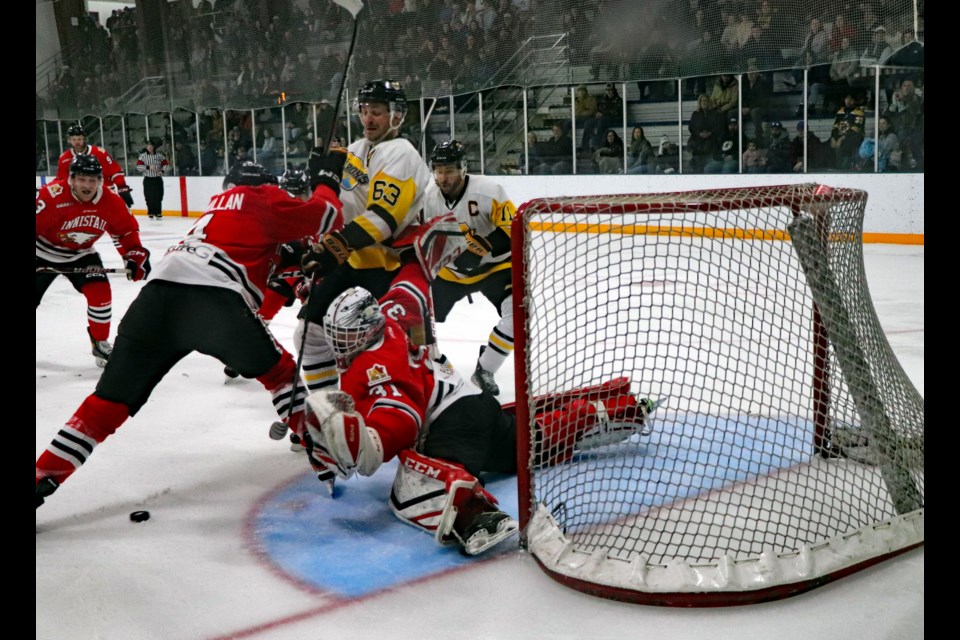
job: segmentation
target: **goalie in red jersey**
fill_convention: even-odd
[[[137,222],[119,197],[113,192],[103,189],[103,169],[97,158],[90,155],[77,155],[72,160],[67,179],[54,181],[39,190],[36,197],[36,304],[38,308],[48,288],[61,271],[75,289],[87,298],[88,331],[96,364],[103,367],[111,354],[112,346],[108,340],[112,322],[112,292],[99,254],[93,246],[104,234],[109,234],[125,262],[130,280],[142,280],[150,272],[149,251],[142,246]]]
[[[276,411],[297,432],[303,431],[303,384],[294,385],[296,367],[292,356],[278,343],[257,314],[272,270],[280,266],[280,245],[292,239],[326,233],[342,225],[339,181],[345,154],[331,152],[308,177],[301,172],[278,184],[258,165],[251,163],[235,164],[226,180],[237,185],[212,198],[206,211],[181,242],[169,248],[122,319],[113,352],[94,391],[63,426],[36,462],[36,495],[37,507],[87,460],[97,446],[140,410],[163,377],[182,359],[194,351],[210,355],[249,378],[255,378],[271,393]]]
[[[484,472],[516,473],[516,417],[490,394],[459,375],[444,356],[432,357],[430,347],[413,345],[403,320],[407,316],[390,312],[398,302],[398,298],[376,300],[367,290],[355,286],[335,297],[323,320],[323,332],[336,356],[341,390],[323,389],[308,396],[304,440],[310,461],[320,478],[332,489],[334,477],[370,476],[385,462],[399,456],[400,464],[390,495],[391,509],[401,520],[428,532],[441,544],[458,544],[465,555],[476,555],[515,534],[518,522],[499,509],[497,499],[484,489],[478,475]],[[620,441],[640,432],[651,404],[629,392],[629,379],[619,378],[602,385],[540,400],[537,420],[540,426],[536,447],[552,465],[569,460],[587,438],[602,438],[611,443],[610,422],[627,423],[616,435]],[[419,286],[430,286],[424,278]]]
[[[125,175],[122,168],[110,155],[104,148],[86,143],[86,132],[82,125],[76,124],[68,127],[68,140],[70,147],[59,156],[56,179],[61,180],[67,178],[71,164],[76,157],[82,155],[92,155],[99,161],[103,169],[104,186],[109,190],[119,195],[129,209],[134,203],[130,187],[126,184]]]

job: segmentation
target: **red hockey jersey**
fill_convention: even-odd
[[[260,309],[268,278],[280,262],[279,246],[284,243],[339,229],[343,225],[340,202],[331,189],[321,186],[315,189],[308,202],[294,197],[275,185],[235,187],[213,197],[206,210],[179,244],[170,247],[151,273],[151,278],[189,284],[224,287],[239,292],[254,312]]]
[[[92,155],[98,159],[102,167],[105,187],[126,187],[124,172],[120,165],[101,147],[93,145],[88,145],[84,153]],[[59,158],[56,179],[65,181],[69,176],[69,168],[73,158],[77,155],[72,148],[68,148]]]
[[[130,249],[141,246],[138,223],[121,198],[111,191],[102,189],[89,203],[82,203],[74,195],[67,181],[56,180],[41,188],[36,197],[36,256],[50,262],[65,263],[96,252],[92,245],[106,233],[111,236],[121,255]]]
[[[365,424],[378,432],[384,447],[383,460],[388,461],[403,449],[415,447],[419,438],[425,435],[431,421],[456,400],[464,396],[479,394],[481,389],[466,382],[444,359],[437,361],[429,359],[429,348],[414,346],[398,323],[387,316],[383,339],[377,344],[358,355],[341,374],[340,388],[354,399],[357,412],[364,417]]]

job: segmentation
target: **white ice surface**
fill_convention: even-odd
[[[623,640],[630,638],[740,640],[775,638],[779,640],[915,639],[924,637],[924,552],[922,548],[808,593],[773,603],[721,609],[676,609],[620,604],[570,590],[550,580],[523,551],[515,551],[360,600],[344,601],[307,588],[282,575],[249,543],[249,514],[276,488],[309,473],[305,460],[265,435],[274,416],[267,393],[254,381],[223,385],[222,364],[195,354],[182,361],[157,388],[145,408],[95,451],[89,462],[36,513],[36,638],[44,640],[147,640],[233,638],[296,640],[309,638],[419,640],[458,638],[500,640],[524,639]],[[37,310],[36,455],[95,386],[99,373],[87,346],[84,299],[60,277]],[[922,394],[924,385],[924,247],[869,245],[865,248],[869,285],[884,328],[905,369]],[[442,348],[462,372],[469,372],[496,318],[493,308],[481,297],[472,305],[462,301],[439,331]],[[188,219],[166,219],[161,222],[143,221],[143,239],[156,257],[188,228]],[[114,329],[141,285],[114,277]],[[291,349],[294,314],[286,308],[271,326],[280,340]],[[506,401],[512,400],[512,358],[497,376]],[[128,513],[148,508],[154,516],[147,523],[131,524]],[[121,266],[116,252],[107,243],[100,248],[107,266]],[[375,565],[379,550],[370,547],[367,557]]]

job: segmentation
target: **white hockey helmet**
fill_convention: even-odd
[[[376,343],[382,338],[386,321],[378,302],[370,292],[360,287],[352,287],[338,295],[331,303],[323,319],[323,329],[325,337],[337,356],[338,364],[341,368],[347,364],[357,355]]]

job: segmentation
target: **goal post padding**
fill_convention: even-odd
[[[537,199],[522,205],[513,226],[519,488],[523,543],[549,575],[570,586],[620,600],[684,606],[714,606],[754,602],[796,594],[923,544],[923,399],[904,372],[885,337],[867,288],[861,241],[866,192],[804,184],[670,193]],[[567,463],[552,466],[536,456],[536,398],[602,382],[625,374],[637,396],[663,400],[643,435],[638,433],[606,446],[582,451]],[[845,455],[852,442],[858,455]]]

